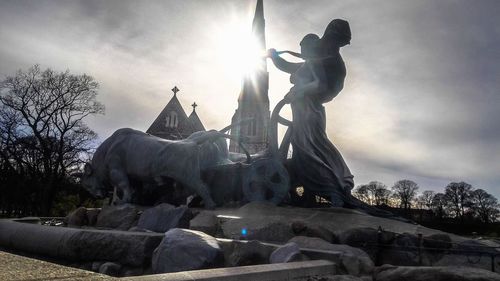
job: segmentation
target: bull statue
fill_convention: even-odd
[[[202,198],[206,208],[214,208],[216,204],[211,197],[209,189],[201,179],[201,170],[217,165],[229,164],[228,155],[225,138],[234,138],[220,131],[214,130],[194,133],[186,139],[180,140],[166,140],[133,129],[125,128],[116,131],[98,147],[91,162],[85,164],[83,173],[79,175],[83,186],[93,195],[99,198],[105,197],[107,190],[114,189],[118,198],[115,203],[132,203],[135,188],[130,182],[140,182],[144,185],[162,185],[166,179],[172,179]],[[251,161],[250,156],[247,152],[247,162]]]

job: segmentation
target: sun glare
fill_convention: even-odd
[[[259,66],[264,50],[261,50],[257,41],[252,34],[251,29],[251,25],[249,22],[241,20],[235,20],[215,31],[215,40],[217,40],[217,47],[219,59],[223,64],[223,67],[232,75],[237,75],[241,77],[251,72]]]

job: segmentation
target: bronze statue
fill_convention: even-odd
[[[292,164],[290,168],[298,183],[304,187],[305,192],[330,199],[333,206],[342,207],[346,201],[351,201],[350,192],[354,184],[352,175],[340,153],[330,141],[326,134],[326,117],[324,108],[322,104],[331,101],[343,88],[346,71],[345,65],[339,52],[340,48],[350,43],[351,34],[348,22],[340,19],[335,19],[328,25],[322,38],[314,34],[307,34],[301,42],[301,54],[286,51],[305,60],[303,63],[291,63],[281,58],[276,50],[270,48],[269,56],[278,69],[291,74],[290,81],[294,85],[280,104],[290,103],[292,109],[293,119],[291,123],[281,119],[285,124],[290,125],[279,151],[287,151],[290,141],[293,147]]]

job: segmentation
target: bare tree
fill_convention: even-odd
[[[368,185],[364,184],[365,185],[360,185],[356,187],[353,191],[353,195],[360,200],[368,204],[372,205],[372,204],[368,189]]]
[[[4,164],[19,172],[29,171],[36,174],[39,178],[38,186],[39,190],[37,199],[41,206],[41,214],[48,214],[56,192],[69,171],[81,161],[81,154],[88,152],[91,148],[96,135],[83,121],[89,115],[100,114],[104,113],[104,106],[96,100],[98,84],[90,75],[73,75],[68,71],[57,73],[50,69],[42,70],[36,65],[26,71],[18,71],[14,76],[8,77],[0,83],[0,120],[2,124],[0,130],[1,143],[3,151],[0,155]]]
[[[499,208],[498,200],[492,195],[488,193],[482,189],[478,189],[471,192],[471,208],[476,216],[483,222],[486,223],[495,222],[499,212],[498,208]]]
[[[423,191],[422,194],[417,197],[417,200],[419,204],[422,208],[429,209],[427,210],[431,209],[434,196],[435,196],[435,192],[430,190],[425,190],[427,191]]]
[[[445,189],[445,196],[451,211],[455,216],[455,218],[460,219],[463,223],[467,207],[470,207],[471,199],[471,192],[474,190],[470,184],[463,182],[455,183],[457,182],[451,182]]]
[[[365,185],[360,185],[355,189],[354,194],[357,198],[363,201],[368,204],[373,205],[379,206],[384,204],[388,204],[389,198],[391,194],[390,190],[387,189],[387,186],[380,182],[376,181],[372,181]]]
[[[410,180],[401,180],[396,182],[392,188],[394,198],[399,201],[400,205],[400,208],[405,209],[403,210],[409,211],[411,208],[411,204],[417,194],[418,186],[416,183]]]
[[[447,204],[447,199],[444,193],[436,193],[432,199],[432,209],[437,218],[441,219],[445,217],[446,213]]]

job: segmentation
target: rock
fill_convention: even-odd
[[[229,246],[229,248],[225,254],[226,265],[231,267],[236,266],[243,266],[252,265],[265,264],[269,263],[269,257],[273,249],[271,246],[267,246],[255,240],[247,242],[232,242]]]
[[[449,235],[445,234],[434,234],[423,238],[422,246],[425,248],[432,248],[430,249],[424,249],[424,257],[425,265],[434,265],[438,261],[445,255],[446,251],[452,247],[452,241]]]
[[[434,234],[423,238],[423,247],[442,249],[448,249],[452,247],[452,241],[449,235],[445,234]]]
[[[163,203],[151,208],[145,210],[141,215],[138,222],[137,226],[140,228],[147,229],[156,232],[165,232],[173,228],[189,228],[189,221],[192,217],[190,210],[186,206],[176,207],[167,203]]]
[[[99,273],[111,276],[118,276],[121,268],[121,265],[117,263],[109,262],[104,262],[99,268]]]
[[[306,280],[309,281],[365,281],[362,278],[350,275],[326,275],[328,276],[311,277],[308,279]]]
[[[300,257],[301,252],[299,247],[296,243],[292,242],[291,242],[279,247],[271,253],[269,260],[270,260],[270,263],[284,263],[296,261],[300,261],[301,259],[301,255]]]
[[[335,236],[332,232],[325,228],[317,224],[311,223],[306,222],[301,220],[297,220],[292,222],[291,227],[294,234],[298,236],[317,237],[331,243],[338,241]]]
[[[381,263],[383,264],[402,265],[406,266],[419,265],[419,259],[417,247],[419,242],[417,236],[408,233],[404,233],[396,236],[396,237],[391,246],[383,250],[380,256],[382,260]]]
[[[153,231],[146,229],[135,226],[133,227],[132,227],[127,231],[138,232],[144,232],[153,233]]]
[[[80,227],[88,224],[87,211],[88,210],[84,207],[79,207],[69,214],[66,218],[68,226],[73,227]]]
[[[174,228],[166,232],[161,244],[154,250],[152,261],[152,268],[154,273],[164,273],[211,268],[223,265],[224,261],[223,256],[223,252],[216,239],[202,232],[185,229]]]
[[[127,230],[136,224],[138,218],[138,214],[139,210],[133,205],[129,204],[123,204],[125,205],[108,206],[104,207],[100,212],[97,218],[96,227],[104,228],[108,228],[120,230]]]
[[[142,267],[122,267],[120,274],[120,276],[127,277],[135,276],[139,276],[143,274],[144,271]]]
[[[439,260],[435,261],[432,265],[443,266],[461,266],[479,268],[487,270],[491,270],[491,255],[498,255],[500,252],[481,241],[475,240],[466,240],[452,246],[451,252],[445,251],[439,256]],[[500,268],[497,257],[495,261],[495,270],[497,273]]]
[[[392,243],[395,237],[395,234],[391,232],[383,231],[380,234],[380,242],[379,239],[379,235],[378,230],[372,228],[364,227],[362,228],[354,228],[341,232],[338,236],[338,240],[340,244],[345,244],[354,247],[358,248],[362,248],[365,252],[369,254],[372,260],[376,259],[377,252],[377,248],[375,247],[379,242],[384,245],[388,245]]]
[[[92,263],[91,267],[91,271],[95,272],[99,272],[99,270],[100,266],[105,262],[100,261],[96,261]]]
[[[201,231],[209,235],[215,236],[217,229],[217,219],[216,215],[212,212],[208,211],[202,211],[191,220],[189,224],[189,228],[193,230]]]
[[[461,251],[479,251],[491,254],[500,254],[497,250],[482,242],[477,240],[465,240],[455,245],[454,249]]]
[[[339,243],[354,246],[358,246],[367,243],[378,243],[378,230],[373,228],[365,227],[360,228],[352,228],[342,232],[338,235]],[[395,237],[395,233],[382,230],[380,234],[380,242],[386,245],[391,244]]]
[[[294,237],[291,227],[287,222],[286,218],[279,216],[270,216],[262,218],[254,217],[250,218],[232,219],[222,224],[222,229],[224,237],[232,239],[255,240],[270,242],[285,242]]]
[[[374,276],[374,280],[395,281],[403,280],[408,281],[425,281],[429,280],[436,281],[500,281],[500,275],[489,271],[475,268],[460,266],[454,266],[444,267],[440,266],[432,267],[408,267],[404,266],[400,267],[385,265],[376,270]]]
[[[103,260],[116,262],[124,265],[137,266],[142,266],[150,261],[153,251],[160,244],[163,235],[144,233],[137,233],[120,231],[86,230],[82,230],[68,235],[59,242],[59,256],[65,258],[73,260],[76,259],[83,261],[98,261]]]
[[[295,242],[301,248],[317,249],[322,250],[335,252],[339,252],[337,263],[342,266],[347,273],[358,276],[361,275],[371,274],[374,268],[374,264],[367,253],[360,249],[346,245],[338,244],[332,244],[319,238],[298,236],[289,240],[289,242]]]
[[[87,219],[88,223],[87,225],[91,226],[95,226],[95,225],[97,221],[98,216],[100,212],[100,209],[98,208],[88,208],[87,211]]]

